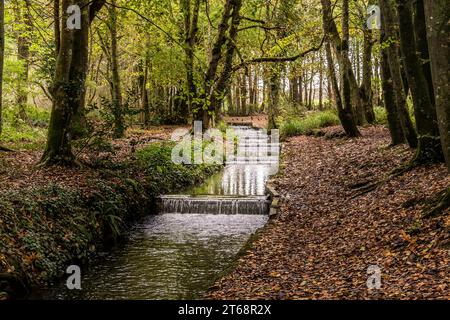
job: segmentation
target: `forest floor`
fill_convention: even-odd
[[[354,198],[356,185],[367,181],[381,179],[390,171],[413,157],[413,151],[404,146],[391,147],[388,130],[380,125],[362,129],[363,138],[354,139],[301,136],[288,139],[284,145],[282,173],[276,178],[274,183],[281,197],[280,217],[269,222],[244,256],[240,258],[234,271],[217,281],[208,294],[211,299],[411,299],[450,299],[450,211],[432,218],[422,218],[423,202],[450,185],[450,178],[444,165],[430,165],[418,167],[381,185],[374,191]],[[367,286],[368,268],[371,264],[381,268],[381,288],[369,290]],[[321,130],[330,136],[341,131],[337,126]]]
[[[27,149],[22,149],[20,145],[27,145],[26,140],[22,143],[16,143],[10,147],[14,149],[14,152],[0,152],[0,191],[19,189],[26,187],[35,187],[45,185],[49,183],[57,183],[82,189],[85,187],[89,189],[93,179],[100,177],[102,172],[90,166],[82,166],[72,168],[50,167],[39,167],[38,163],[42,154],[45,144],[41,144],[39,148]],[[179,127],[171,126],[162,126],[160,127],[154,127],[147,130],[135,129],[129,129],[125,138],[121,139],[112,140],[110,145],[102,145],[98,144],[81,150],[81,147],[75,150],[81,160],[90,164],[101,163],[119,164],[134,160],[135,151],[154,142],[169,140],[172,132]]]

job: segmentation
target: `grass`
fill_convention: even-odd
[[[280,128],[281,130],[281,135],[283,138],[287,137],[307,134],[311,132],[312,130],[340,124],[339,119],[334,110],[326,110],[308,114],[305,117],[301,118],[296,117],[287,119],[283,121]]]
[[[36,150],[42,149],[45,144],[47,133],[47,128],[50,116],[50,110],[28,106],[26,107],[27,121],[19,120],[16,115],[15,109],[9,108],[5,108],[3,115],[3,129],[0,138],[0,144],[7,144],[8,147],[13,149]]]

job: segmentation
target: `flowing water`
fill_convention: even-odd
[[[224,171],[211,177],[205,184],[187,190],[182,195],[162,195],[160,201],[161,214],[149,216],[132,228],[129,239],[122,247],[110,252],[104,253],[86,270],[82,270],[82,290],[70,290],[62,283],[39,295],[39,298],[50,299],[195,299],[201,297],[221,273],[231,265],[239,251],[253,233],[267,222],[268,201],[265,192],[265,184],[271,173],[270,163],[254,164],[235,161],[226,165]],[[254,134],[257,130],[248,130]]]

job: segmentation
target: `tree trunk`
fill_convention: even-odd
[[[227,40],[227,32],[229,27],[231,12],[237,0],[226,0],[220,24],[219,24],[217,37],[211,51],[211,57],[207,71],[204,80],[204,91],[202,99],[204,102],[203,106],[194,112],[194,119],[199,120],[203,122],[203,128],[206,128],[210,127],[211,119],[212,115],[215,113],[211,106],[209,99],[214,94],[213,89],[220,61],[222,60],[223,47]]]
[[[301,74],[299,77],[298,75],[298,90],[297,88],[298,94],[298,104],[301,105],[303,104],[303,88],[302,84],[303,82],[303,78]]]
[[[415,159],[418,163],[427,162],[442,161],[443,157],[435,106],[432,103],[430,96],[429,88],[417,53],[417,48],[413,32],[414,28],[412,16],[412,6],[410,1],[397,1],[397,6],[400,24],[400,40],[402,52],[404,57],[406,73],[408,82],[413,100],[417,131],[418,135],[418,147]]]
[[[268,105],[268,130],[275,129],[279,127],[276,121],[276,117],[278,116],[279,99],[279,94],[281,78],[280,74],[279,65],[273,66],[273,70],[269,79]]]
[[[375,114],[373,109],[373,105],[372,76],[372,48],[373,44],[372,39],[372,31],[367,29],[364,30],[363,61],[363,78],[360,90],[362,102],[365,113],[365,117],[368,123],[373,124],[375,121]]]
[[[27,118],[26,110],[28,91],[28,86],[30,50],[31,42],[30,40],[32,28],[32,24],[30,12],[31,8],[30,0],[24,0],[25,6],[24,10],[22,12],[21,3],[17,2],[16,12],[17,20],[20,30],[17,39],[17,49],[18,59],[21,63],[22,71],[18,74],[17,89],[16,103],[18,107],[18,118],[26,122]]]
[[[71,62],[71,82],[75,93],[72,100],[74,114],[71,122],[72,138],[76,139],[85,136],[88,132],[88,123],[86,117],[85,102],[86,90],[85,83],[88,70],[89,48],[89,28],[96,14],[104,5],[107,0],[95,0],[91,1],[87,0],[77,0],[72,3],[79,6],[82,11],[82,17],[81,30],[73,30],[73,56]],[[63,19],[64,23],[60,26],[64,29],[66,20]]]
[[[325,34],[328,36],[335,52],[340,67],[341,79],[342,103],[345,114],[341,119],[345,122],[344,128],[348,136],[353,137],[357,137],[361,135],[357,127],[357,123],[354,110],[352,105],[354,105],[356,110],[361,110],[360,104],[359,91],[348,55],[348,1],[344,0],[344,7],[347,6],[347,9],[344,8],[343,21],[343,28],[344,40],[341,40],[335,23],[333,19],[330,0],[321,0],[323,11],[323,25]]]
[[[118,58],[117,28],[117,23],[116,0],[111,0],[111,5],[109,8],[109,27],[111,39],[111,85],[111,93],[112,103],[114,118],[114,138],[122,138],[125,132],[125,128],[123,111],[122,100],[121,83],[119,71]]]
[[[60,0],[54,0],[53,3],[54,7],[53,8],[53,19],[54,31],[55,51],[55,56],[58,57],[60,46],[61,39],[60,24]]]
[[[323,108],[323,68],[322,70],[323,61],[322,52],[319,52],[319,110],[322,110]]]
[[[327,59],[328,71],[335,101],[340,121],[344,130],[349,137],[356,137],[360,135],[359,131],[353,118],[353,114],[351,110],[345,110],[342,103],[341,95],[338,84],[335,72],[334,66],[334,62],[332,56],[331,47],[328,41],[326,44],[326,55]]]
[[[242,80],[241,83],[241,101],[242,115],[245,116],[248,114],[247,105],[247,94],[248,96],[247,87],[247,77],[246,73],[244,73],[240,75]]]
[[[448,169],[450,170],[450,109],[449,105],[450,97],[450,87],[449,89],[450,77],[449,73],[450,67],[450,50],[449,46],[450,40],[450,26],[448,22],[450,18],[449,14],[450,10],[450,3],[446,0],[425,0],[426,23],[430,57],[431,57],[431,66],[435,97],[436,108],[440,133],[441,142]]]
[[[73,152],[72,154],[70,127],[74,111],[70,101],[72,92],[70,86],[70,69],[72,57],[72,48],[74,39],[74,33],[66,28],[62,28],[61,33],[61,38],[59,54],[56,64],[55,76],[52,90],[53,94],[53,104],[48,132],[47,146],[41,161],[45,164],[59,164],[68,165],[72,164],[75,159]],[[70,0],[62,0],[62,9],[64,21],[68,19],[67,10]]]
[[[198,95],[197,90],[197,86],[194,79],[194,56],[196,41],[196,37],[198,30],[198,21],[200,6],[200,0],[195,0],[191,14],[191,0],[182,0],[181,3],[184,16],[184,29],[185,45],[184,49],[185,51],[185,61],[184,61],[186,70],[187,90],[187,103],[181,112],[185,115],[186,124],[188,121],[188,115],[191,113],[196,113],[200,107],[197,102]]]
[[[313,96],[313,82],[314,76],[312,66],[311,69],[309,85],[309,90],[308,105],[308,109],[311,110],[312,110],[313,104],[313,100],[312,102]]]
[[[232,74],[233,61],[236,49],[235,44],[238,32],[240,21],[240,12],[242,5],[242,0],[232,0],[231,20],[226,43],[225,57],[222,70],[218,77],[217,81],[215,83],[211,88],[211,92],[208,99],[209,99],[210,104],[208,108],[208,116],[209,120],[213,116],[212,120],[216,122],[220,119],[221,116],[220,111],[226,91],[229,86],[231,80]],[[245,94],[243,94],[246,103],[247,94],[246,91],[247,87],[244,82]]]
[[[89,6],[87,1],[76,1],[75,4],[82,8],[81,26],[81,30],[69,30],[64,27],[61,31],[60,49],[58,55],[52,89],[53,103],[48,132],[47,144],[40,163],[50,165],[55,164],[70,165],[74,163],[75,158],[73,153],[71,144],[73,129],[73,117],[78,112],[80,107],[84,102],[86,71],[87,71],[88,37],[89,25],[94,18],[98,10],[102,8],[105,3],[103,0],[95,0]],[[62,10],[64,23],[68,18],[67,7],[74,2],[67,0],[62,0]]]
[[[411,148],[416,148],[418,144],[417,136],[406,105],[406,95],[403,80],[402,82],[401,65],[398,53],[398,48],[396,44],[398,40],[394,15],[390,2],[390,0],[381,0],[379,1],[381,12],[382,27],[381,34],[381,42],[387,53],[393,88],[395,93],[396,103],[398,115],[402,129],[408,143]]]
[[[405,137],[399,118],[397,103],[395,96],[393,84],[388,58],[387,49],[381,49],[382,60],[381,65],[382,83],[382,87],[384,99],[384,103],[387,115],[388,127],[390,132],[391,140],[391,145],[396,145],[401,144],[406,142]]]

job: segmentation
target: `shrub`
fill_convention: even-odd
[[[145,148],[140,150],[136,153],[139,165],[145,170],[149,186],[150,195],[155,196],[159,193],[170,192],[181,189],[188,186],[200,183],[212,173],[218,170],[222,167],[218,165],[209,165],[205,164],[191,165],[175,164],[172,160],[172,150],[175,145],[175,142],[161,142],[159,143],[154,143]]]
[[[293,118],[287,119],[282,123],[281,128],[281,136],[285,137],[308,134],[310,132],[314,129],[317,129],[335,125],[338,125],[340,122],[338,117],[334,110],[326,110],[322,111],[313,113],[307,115],[303,118]]]

